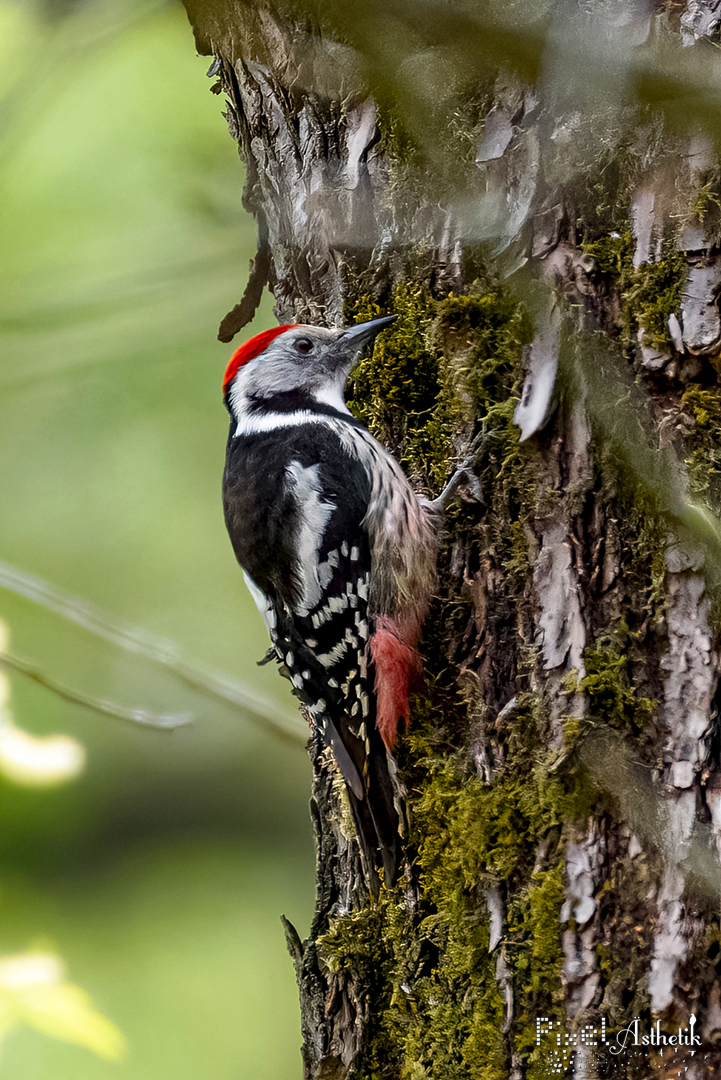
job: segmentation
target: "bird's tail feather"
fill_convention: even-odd
[[[352,790],[348,788],[348,793],[361,847],[369,870],[371,890],[377,896],[377,885],[373,887],[373,875],[382,867],[386,887],[391,887],[397,879],[402,857],[401,833],[403,828],[401,801],[392,781],[386,750],[378,733],[374,732],[378,745],[373,747],[369,756],[364,797],[360,800]]]
[[[377,897],[379,888],[378,871],[382,868],[385,884],[391,888],[397,878],[402,856],[401,836],[406,832],[402,798],[398,783],[394,778],[394,763],[378,729],[374,727],[370,731],[367,742],[357,734],[347,717],[342,717],[339,725],[324,716],[316,720],[344,778],[365,866],[370,890]]]

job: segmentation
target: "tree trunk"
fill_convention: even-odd
[[[349,12],[343,4],[251,5],[235,0],[185,0],[199,52],[211,55],[246,170],[245,204],[258,220],[259,248],[244,301],[224,319],[220,337],[227,341],[250,318],[267,279],[280,320],[336,325],[394,310],[400,318],[351,380],[350,406],[403,462],[421,492],[437,492],[474,434],[483,433],[477,464],[484,501],[463,500],[448,513],[439,568],[439,591],[423,635],[425,673],[397,759],[411,819],[406,877],[374,903],[368,896],[344,793],[332,763],[314,740],[312,810],[318,857],[318,904],[307,941],[285,924],[300,988],[306,1078],[538,1078],[571,1071],[574,1076],[708,1075],[721,1064],[719,881],[721,822],[718,710],[721,465],[721,391],[718,387],[721,189],[715,122],[721,96],[715,0],[646,5],[641,2],[450,6],[389,1]],[[609,1040],[639,1017],[639,1031],[696,1032],[703,1049],[643,1047],[612,1055]]]

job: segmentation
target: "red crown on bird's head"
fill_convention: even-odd
[[[223,394],[225,394],[229,385],[241,367],[262,353],[275,338],[286,331],[293,328],[299,324],[286,324],[263,331],[244,343],[233,355],[226,369],[223,381]]]

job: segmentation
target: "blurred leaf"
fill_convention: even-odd
[[[23,1024],[56,1039],[85,1047],[107,1060],[118,1061],[124,1057],[126,1048],[124,1036],[114,1024],[94,1009],[90,996],[78,986],[64,981],[64,970],[62,959],[51,953],[30,952],[23,955],[0,958],[0,1038]]]
[[[19,785],[30,787],[49,787],[68,782],[81,774],[86,764],[86,750],[77,739],[63,734],[39,736],[30,733],[9,722],[2,722],[0,726],[0,771],[6,778]]]

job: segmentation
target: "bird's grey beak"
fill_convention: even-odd
[[[347,329],[342,336],[341,340],[349,342],[354,346],[361,348],[369,344],[374,340],[378,333],[393,323],[398,317],[396,314],[388,316],[382,317],[362,323],[358,324]]]

